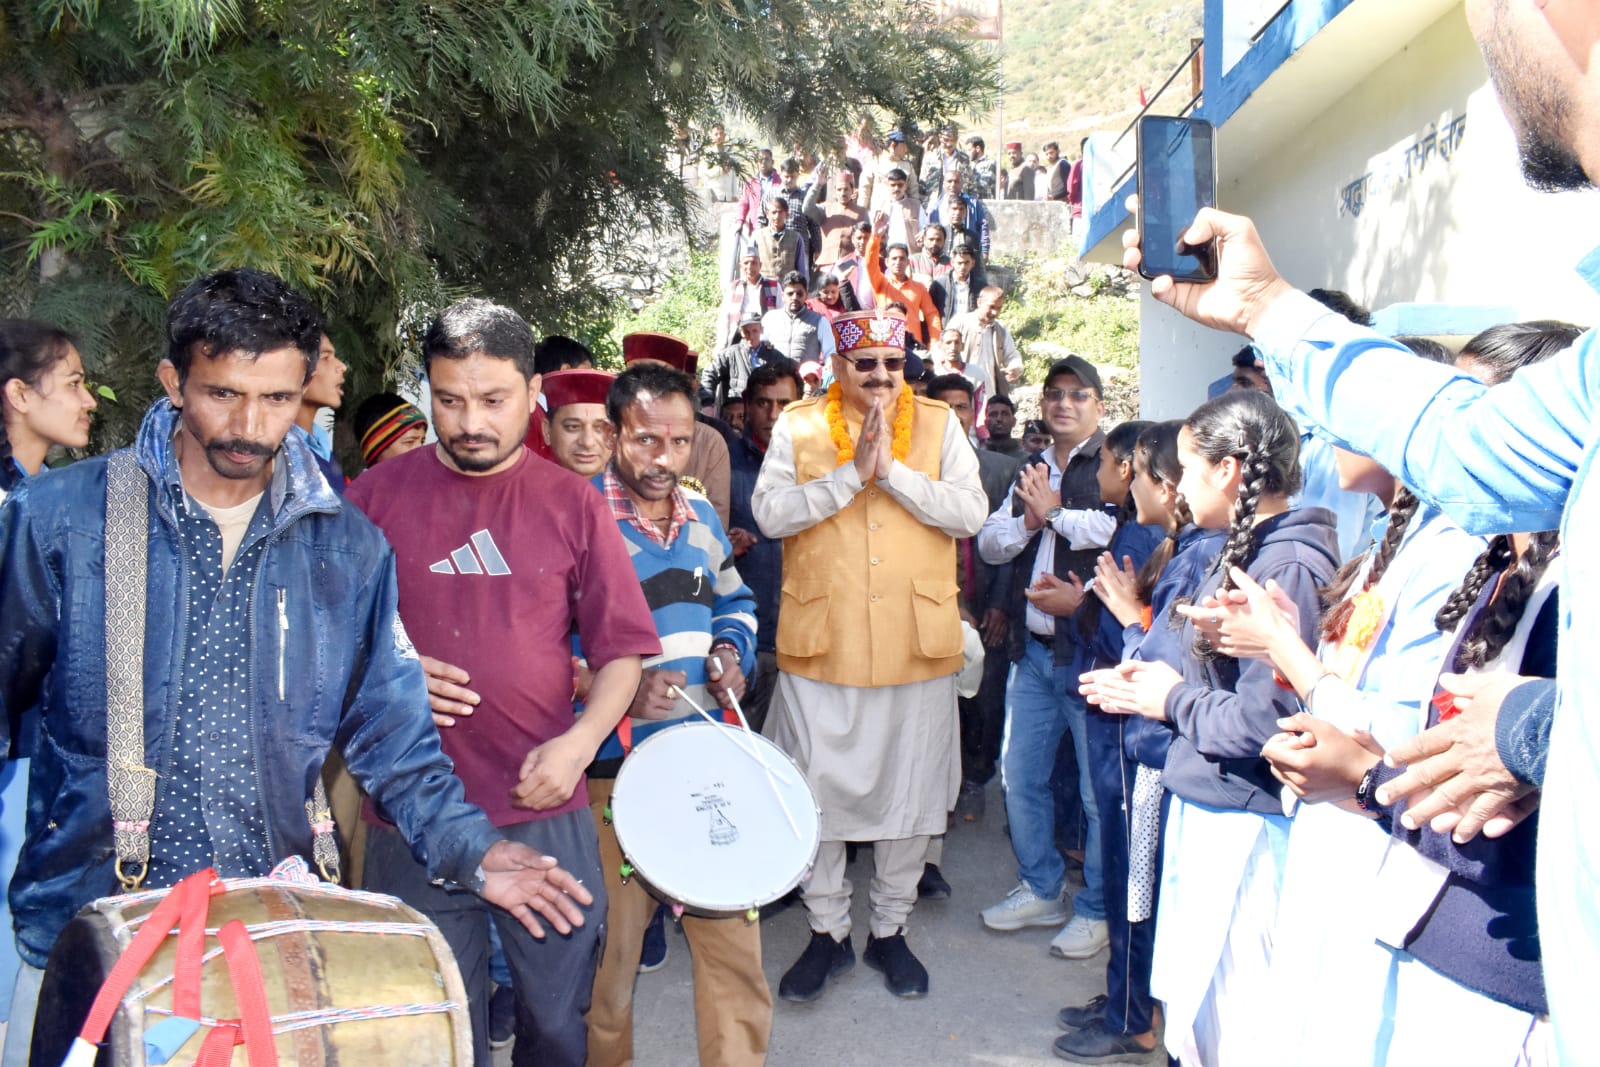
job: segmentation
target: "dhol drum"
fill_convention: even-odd
[[[663,729],[642,741],[621,765],[610,800],[612,824],[627,864],[623,877],[640,877],[657,895],[692,912],[706,914],[750,912],[785,895],[808,875],[820,842],[820,810],[802,772],[782,750],[758,734],[729,725],[689,722]]]
[[[256,950],[278,1062],[305,1065],[470,1065],[473,1059],[468,998],[457,966],[441,933],[425,917],[392,897],[273,877],[226,880],[227,891],[210,898],[200,982],[201,1026],[165,1061],[145,1046],[155,1027],[172,1016],[178,937],[168,936],[123,996],[95,1062],[103,1067],[132,1067],[149,1063],[192,1064],[213,1021],[238,1018],[242,1012],[224,953],[218,949],[217,931],[232,918],[244,922]],[[55,1067],[62,1064],[110,970],[167,891],[156,890],[95,900],[67,925],[50,957],[36,1019],[31,1064]],[[246,1049],[237,1048],[232,1062],[245,1063]]]

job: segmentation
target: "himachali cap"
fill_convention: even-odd
[[[1005,143],[1004,148],[1008,150],[1014,149],[1021,150],[1023,144],[1019,141],[1010,141]]]
[[[889,349],[902,353],[905,349],[905,318],[898,313],[881,311],[867,311],[838,315],[832,322],[838,354],[847,357],[858,351]]]
[[[559,408],[572,404],[582,403],[604,405],[611,385],[615,378],[612,373],[591,369],[571,369],[546,374],[542,380],[542,391],[546,398],[548,413],[553,416]]]
[[[677,338],[663,333],[647,332],[636,332],[624,336],[622,340],[624,362],[629,363],[641,359],[654,359],[667,364],[681,371],[687,371],[691,354],[687,343]]]

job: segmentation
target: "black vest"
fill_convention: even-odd
[[[1026,626],[1027,603],[1024,593],[1030,583],[1035,558],[1044,537],[1057,537],[1054,570],[1055,576],[1065,578],[1071,572],[1086,584],[1094,574],[1095,561],[1104,549],[1069,550],[1064,540],[1047,527],[1037,533],[1013,560],[1009,610],[1008,655],[1013,662],[1021,659],[1027,641],[1033,640]],[[1100,452],[1105,439],[1104,431],[1096,430],[1067,464],[1060,485],[1060,505],[1067,510],[1103,510],[1104,506],[1098,480]],[[1071,617],[1057,617],[1053,660],[1058,665],[1069,664],[1076,654],[1077,627],[1071,624]],[[1012,509],[1014,515],[1023,514],[1022,503],[1013,496]],[[1025,460],[1024,465],[1043,461],[1038,453]]]

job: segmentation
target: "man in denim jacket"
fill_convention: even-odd
[[[538,935],[539,915],[562,933],[581,923],[590,895],[550,858],[505,840],[472,804],[439,747],[420,663],[399,622],[393,554],[378,531],[327,486],[304,435],[291,431],[304,385],[315,368],[322,328],[316,309],[279,279],[257,271],[217,271],[190,284],[168,308],[166,357],[157,372],[168,394],[147,413],[133,450],[149,488],[143,687],[144,764],[157,775],[147,887],[160,887],[210,865],[225,877],[262,876],[284,857],[313,852],[307,806],[330,748],[340,747],[355,778],[394,819],[433,877],[461,885],[512,911]],[[117,654],[118,632],[107,633],[105,579],[107,459],[101,456],[31,480],[0,512],[0,740],[7,740],[23,712],[39,707],[39,736],[19,739],[34,759],[26,841],[10,891],[24,973],[19,980],[4,1063],[24,1062],[42,968],[66,921],[92,899],[118,891],[107,780],[106,663]]]

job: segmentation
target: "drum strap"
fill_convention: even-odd
[[[126,893],[138,890],[148,872],[150,822],[155,806],[156,772],[145,766],[144,647],[149,530],[148,519],[149,481],[131,448],[109,454],[107,470],[105,556],[104,560],[106,673],[107,773],[118,879]],[[313,836],[313,856],[326,880],[337,883],[341,875],[335,828],[325,788],[319,776],[305,809]]]
[[[107,744],[107,772],[118,878],[126,892],[137,890],[147,874],[149,858],[149,828],[155,797],[156,773],[145,766],[143,673],[148,530],[148,482],[131,448],[110,453],[107,468],[105,552],[104,556]]]
[[[178,943],[174,961],[173,1015],[145,1031],[147,1062],[162,1063],[198,1029],[201,1016],[201,975],[210,896],[227,891],[214,869],[208,868],[186,877],[168,891],[148,916],[105,980],[63,1066],[92,1065],[118,1008],[134,982],[176,927]],[[250,1067],[277,1067],[278,1059],[259,960],[247,927],[234,919],[218,931],[241,1018],[217,1022],[203,1042],[195,1067],[227,1067],[235,1045],[245,1044]]]

